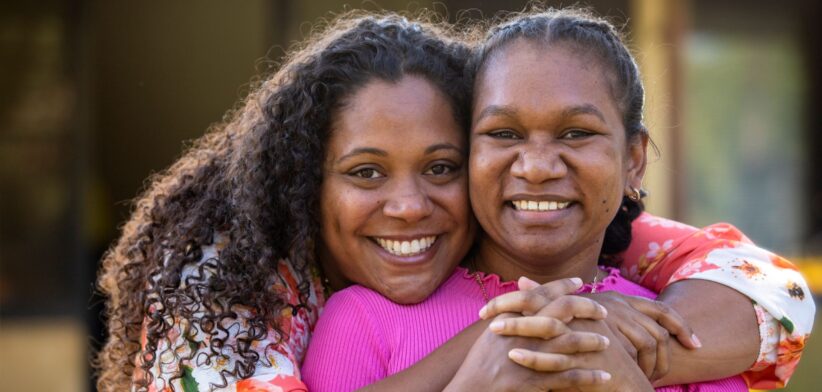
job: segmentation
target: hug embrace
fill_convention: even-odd
[[[288,56],[279,71],[260,84],[226,122],[203,136],[170,168],[156,176],[137,203],[119,241],[105,257],[99,283],[108,296],[109,340],[99,357],[99,390],[220,390],[253,391],[441,390],[740,391],[783,386],[793,373],[811,329],[815,309],[805,281],[790,262],[756,246],[732,225],[717,224],[700,229],[644,213],[642,184],[650,140],[643,119],[644,92],[637,64],[613,24],[579,9],[535,9],[465,30],[423,18],[360,12],[344,14]]]

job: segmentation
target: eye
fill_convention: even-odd
[[[446,175],[451,173],[456,169],[454,166],[445,164],[435,164],[423,173],[429,175],[433,175],[437,176]]]
[[[573,140],[586,138],[594,135],[594,132],[582,129],[574,128],[576,129],[571,129],[564,133],[561,137],[561,139]]]
[[[373,168],[362,168],[349,173],[349,175],[360,178],[367,179],[375,179],[380,178],[385,176],[377,170]]]
[[[499,129],[501,130],[496,130],[488,133],[488,135],[494,138],[503,139],[520,139],[521,137],[512,130],[510,129]]]

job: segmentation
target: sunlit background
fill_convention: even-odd
[[[128,217],[131,199],[140,191],[148,175],[170,165],[187,141],[197,137],[245,95],[255,76],[267,72],[289,44],[304,37],[318,19],[346,9],[344,1],[258,1],[52,1],[0,2],[0,391],[93,391],[88,358],[102,340],[101,299],[94,295],[93,282],[101,254],[116,237],[118,226]],[[822,113],[822,53],[817,39],[822,7],[818,1],[604,0],[587,2],[601,14],[625,24],[643,71],[648,92],[648,122],[662,155],[649,168],[650,211],[699,226],[724,220],[736,224],[757,243],[799,262],[819,301],[822,290]],[[522,8],[524,1],[437,1],[381,0],[375,3],[349,2],[347,6],[406,10],[432,6],[454,21],[460,9],[476,9],[472,16]],[[822,363],[822,337],[813,337],[788,391],[815,391]]]

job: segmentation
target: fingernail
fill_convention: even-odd
[[[603,342],[605,347],[608,347],[610,343],[610,340],[606,337],[602,336]]]
[[[600,371],[600,378],[604,381],[609,381],[612,377],[610,373],[604,371]]]
[[[479,311],[479,317],[484,320],[487,312],[486,306],[483,306]]]
[[[520,350],[515,349],[510,351],[509,351],[508,355],[510,359],[511,359],[517,362],[521,362],[523,361],[525,356],[524,355]]]
[[[498,332],[504,329],[504,322],[501,320],[496,320],[489,324],[489,329],[495,332]]]
[[[696,335],[697,334],[692,334],[691,338],[694,344],[697,348],[701,348],[702,347],[702,343],[701,342]]]
[[[607,317],[608,312],[606,307],[605,309],[605,307],[600,305],[600,307],[604,315],[604,317]]]
[[[573,277],[575,278],[570,278],[571,282],[575,284],[574,285],[578,286],[582,286],[582,282],[583,283],[581,279],[577,277]]]

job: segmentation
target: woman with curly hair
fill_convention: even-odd
[[[467,130],[470,87],[465,71],[470,49],[440,25],[410,21],[399,16],[346,14],[288,57],[281,69],[253,91],[230,119],[201,138],[172,167],[157,175],[137,202],[118,242],[105,257],[99,285],[108,296],[109,339],[98,359],[101,372],[98,384],[99,390],[297,390],[304,389],[298,368],[328,290],[337,290],[353,283],[370,284],[365,271],[339,265],[327,254],[328,240],[320,232],[335,212],[323,212],[322,186],[331,173],[325,172],[328,144],[341,111],[348,109],[349,99],[375,80],[396,84],[406,75],[415,75],[448,106],[458,128]],[[471,215],[456,214],[455,221],[468,218],[463,227],[448,226],[453,236],[433,239],[426,246],[450,252],[446,259],[455,265],[470,245]],[[444,268],[411,290],[393,292],[388,296],[398,303],[412,303],[426,298],[451,272]],[[652,226],[635,229],[633,243],[641,250],[654,240]],[[423,174],[439,181],[459,166],[425,168]],[[688,263],[680,259],[670,264],[664,254],[653,264],[674,268]],[[733,325],[754,324],[739,320],[738,313],[730,312],[716,317],[727,317]],[[357,169],[350,176],[369,179],[375,172]],[[609,314],[638,312],[625,305],[622,310],[609,307]],[[461,208],[467,210],[467,191],[463,188]],[[658,302],[658,315],[671,310]],[[641,277],[653,276],[653,268],[645,268]],[[360,254],[350,254],[355,263]]]
[[[482,230],[473,252],[433,294],[413,305],[398,304],[378,286],[366,283],[339,291],[330,298],[315,331],[303,367],[305,381],[312,391],[349,391],[368,385],[404,370],[479,319],[478,313],[489,319],[501,313],[522,313],[528,317],[497,318],[473,346],[465,361],[439,362],[439,369],[462,366],[447,390],[552,390],[563,385],[555,379],[529,376],[525,370],[499,363],[508,353],[516,363],[535,370],[586,368],[608,369],[613,378],[608,387],[618,390],[652,390],[649,377],[666,391],[748,391],[744,378],[736,374],[750,368],[746,375],[752,385],[770,373],[754,365],[756,353],[743,348],[750,330],[728,329],[707,332],[701,324],[698,330],[708,345],[699,350],[664,349],[665,340],[655,347],[656,360],[632,360],[618,343],[608,347],[608,352],[564,357],[556,342],[569,341],[563,323],[546,320],[544,315],[567,321],[556,309],[595,310],[591,305],[568,298],[556,299],[557,283],[575,277],[583,279],[573,286],[605,304],[612,292],[653,299],[658,294],[627,280],[618,268],[631,242],[632,223],[664,222],[643,214],[641,183],[645,171],[648,134],[642,120],[643,88],[636,63],[613,25],[581,10],[528,11],[494,27],[476,51],[469,166],[469,190],[473,211]],[[689,277],[735,286],[758,300],[754,307],[740,294],[740,303],[717,307],[724,312],[736,308],[749,312],[751,322],[756,309],[791,309],[803,319],[813,318],[813,302],[808,298],[789,298],[787,278],[800,278],[798,272],[765,278],[776,262],[751,277],[735,272],[749,265],[747,260],[773,257],[740,240],[741,234],[724,224],[706,229],[707,243],[720,248],[718,252],[687,251],[675,257],[690,259],[691,267],[678,271],[667,283]],[[639,317],[625,323],[613,309],[594,331],[618,340],[620,334],[632,341],[629,324],[648,324]],[[806,339],[807,325],[792,329],[771,319],[761,322],[764,330],[779,331],[785,340]],[[496,334],[544,337],[545,342],[521,342],[509,352],[496,348],[501,340]],[[598,351],[604,346],[598,336],[577,335],[580,350]],[[518,291],[516,278],[526,277],[547,285],[538,289]],[[758,280],[783,283],[758,296]],[[678,228],[657,230],[663,238],[692,230]],[[391,184],[392,172],[382,169],[379,187]],[[424,203],[417,203],[418,225],[423,225]],[[434,371],[416,376],[432,386]],[[685,344],[693,343],[675,329],[667,328]],[[792,360],[777,361],[777,369],[789,369]],[[738,345],[722,348],[717,339]],[[353,99],[367,101],[365,90]],[[328,181],[337,191],[347,188]],[[625,348],[643,347],[633,342]]]

